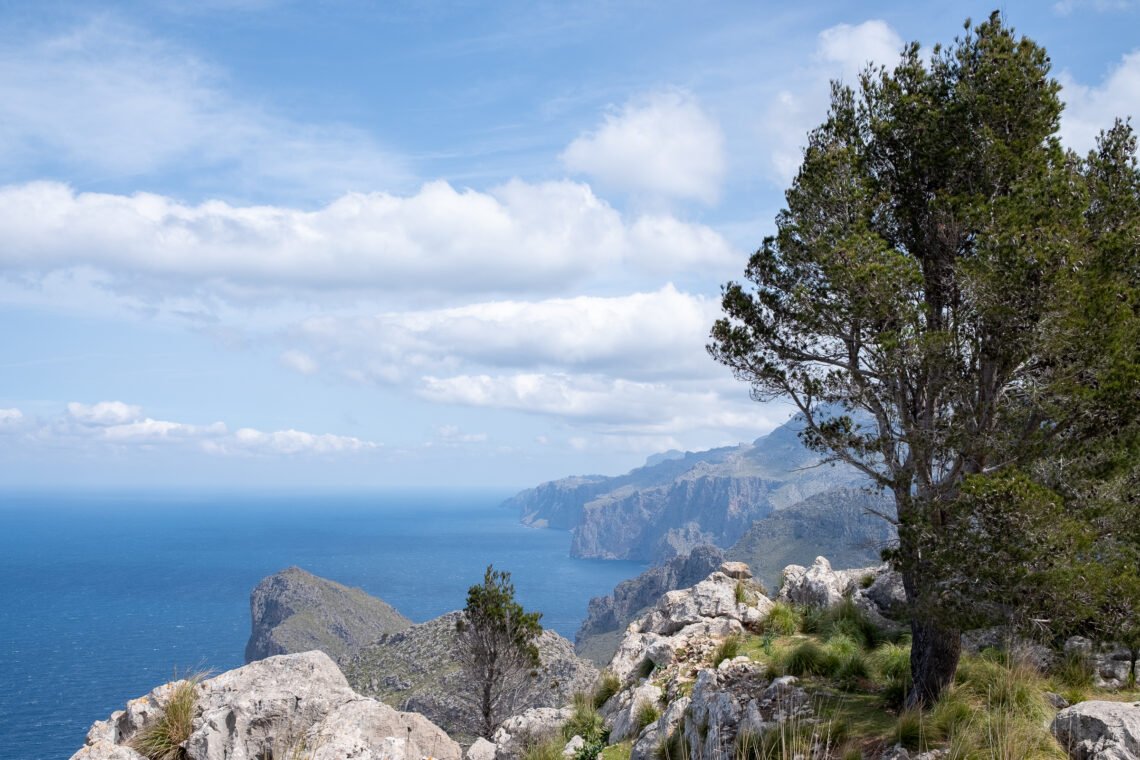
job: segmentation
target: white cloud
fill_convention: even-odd
[[[712,229],[656,215],[627,220],[584,185],[568,181],[529,184],[515,179],[486,193],[456,189],[443,181],[428,183],[412,196],[350,193],[316,211],[270,206],[238,207],[217,200],[190,206],[160,195],[80,193],[54,181],[0,187],[0,269],[40,277],[57,271],[89,269],[104,273],[108,286],[140,292],[208,293],[210,297],[238,299],[285,290],[311,293],[326,290],[432,293],[510,292],[563,289],[590,276],[624,267],[661,274],[685,270],[713,271],[737,265],[730,245]]]
[[[789,84],[774,97],[759,125],[762,139],[767,146],[769,170],[774,180],[782,186],[787,185],[794,177],[802,161],[802,152],[809,131],[824,121],[829,103],[831,80],[839,79],[852,86],[856,86],[858,73],[868,64],[892,66],[897,60],[903,44],[901,38],[885,21],[873,19],[857,25],[839,24],[819,32],[812,64],[790,73]]]
[[[446,377],[424,376],[420,395],[431,401],[538,413],[588,424],[596,430],[614,433],[671,434],[701,429],[742,430],[758,431],[773,428],[778,421],[770,418],[772,411],[751,402],[733,403],[714,390],[685,388],[662,383],[641,382],[590,375],[572,375],[553,373],[517,373],[509,375],[461,375]]]
[[[314,359],[304,352],[296,350],[287,350],[281,354],[279,360],[281,365],[305,375],[312,375],[319,371],[319,365]]]
[[[1140,50],[1135,50],[1123,56],[1118,64],[1114,66],[1099,86],[1088,86],[1076,82],[1070,74],[1063,72],[1058,78],[1062,85],[1061,98],[1066,105],[1061,122],[1061,136],[1067,146],[1083,154],[1095,146],[1095,138],[1101,130],[1110,128],[1117,117],[1140,117]]]
[[[570,171],[588,174],[607,186],[654,196],[697,199],[707,203],[716,202],[725,171],[724,136],[717,121],[702,109],[691,94],[681,91],[668,91],[636,98],[605,116],[603,124],[593,131],[579,136],[567,148],[560,158]]]
[[[470,443],[483,443],[488,441],[488,435],[485,433],[464,433],[458,426],[452,425],[443,425],[435,428],[436,437],[443,445],[454,445]]]
[[[0,47],[0,157],[9,165],[64,167],[69,175],[90,175],[100,179],[144,176],[191,167],[199,179],[205,167],[213,170],[214,189],[232,193],[265,192],[319,199],[406,178],[402,162],[358,130],[340,126],[300,123],[274,114],[226,92],[226,74],[181,49],[106,17],[53,38],[25,40]]]
[[[337,366],[358,380],[386,383],[399,382],[411,376],[459,370],[464,367],[513,368],[553,368],[559,371],[616,373],[637,378],[668,379],[709,376],[719,368],[708,357],[704,348],[713,321],[720,315],[718,300],[679,292],[671,284],[658,291],[614,297],[582,296],[562,299],[486,302],[448,309],[387,313],[369,317],[316,317],[301,323],[289,337],[303,343],[307,352],[317,353],[325,364]]]
[[[251,428],[242,428],[230,434],[224,422],[200,425],[143,417],[140,407],[117,401],[105,401],[90,405],[74,402],[66,405],[66,413],[35,423],[34,429],[27,430],[25,440],[30,443],[87,450],[103,445],[120,451],[127,447],[154,448],[158,446],[182,447],[217,455],[324,455],[350,453],[380,448],[382,444],[353,437],[330,434],[316,434],[294,430],[264,432]],[[18,409],[0,410],[0,430],[10,429],[25,418]]]
[[[108,426],[134,422],[141,417],[141,408],[118,401],[103,401],[92,405],[87,405],[77,402],[72,402],[67,405],[68,414],[76,421],[83,424]]]

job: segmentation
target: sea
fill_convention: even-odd
[[[292,565],[383,598],[417,623],[464,606],[467,588],[481,581],[488,564],[511,573],[518,601],[528,610],[543,612],[542,624],[572,640],[592,596],[610,593],[616,584],[647,569],[637,562],[571,559],[568,532],[527,528],[517,523],[517,514],[500,506],[510,492],[487,490],[408,490],[375,492],[126,492],[0,492],[0,760],[65,760],[81,747],[89,725],[180,673],[205,670],[220,672],[240,666],[250,630],[249,593],[262,578]]]

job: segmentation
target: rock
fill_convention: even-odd
[[[752,578],[752,574],[747,564],[737,561],[723,563],[719,568],[719,572],[738,580],[748,580]]]
[[[1069,707],[1070,705],[1069,701],[1059,694],[1049,691],[1045,691],[1044,696],[1055,709],[1060,710]]]
[[[880,614],[890,618],[905,611],[907,602],[901,574],[891,570],[881,570],[871,585],[863,591],[868,599],[877,607]]]
[[[867,575],[877,575],[885,570],[885,567],[833,570],[829,561],[824,557],[818,556],[809,568],[797,565],[789,565],[784,571],[783,581],[777,598],[782,601],[808,606],[825,607],[837,605],[854,592],[857,585]]]
[[[1101,701],[1087,701],[1061,710],[1050,724],[1051,732],[1073,760],[1134,760],[1140,756],[1140,703],[1125,703]]]
[[[558,709],[546,707],[529,709],[504,721],[491,737],[496,749],[496,760],[519,760],[523,755],[527,747],[546,740],[559,733],[563,724],[573,715],[573,710],[569,708]]]
[[[647,706],[656,707],[662,696],[662,690],[657,686],[650,683],[646,683],[638,686],[629,691],[621,693],[625,698],[616,706],[617,710],[613,713],[613,717],[609,742],[614,743],[637,736],[640,730],[638,724],[639,712]]]
[[[494,760],[496,753],[496,745],[481,736],[474,741],[465,754],[465,760]]]
[[[676,731],[682,730],[681,723],[690,704],[691,700],[686,697],[680,697],[670,703],[661,716],[642,731],[631,749],[630,760],[656,760],[658,749],[663,742]]]
[[[1007,651],[1014,657],[1030,664],[1040,671],[1045,671],[1051,666],[1056,658],[1055,653],[1050,648],[1026,638],[1010,634],[1009,630],[1001,626],[980,629],[976,629],[964,632],[960,638],[963,651],[976,653],[988,648]]]
[[[388,633],[393,633],[412,625],[410,621],[385,602],[357,588],[351,588],[314,575],[298,567],[290,567],[260,581],[250,594],[251,635],[245,649],[245,662],[249,663],[273,655],[304,652],[319,649],[337,660]]]
[[[388,706],[354,693],[333,661],[322,651],[269,657],[197,684],[197,706],[191,734],[184,744],[188,760],[253,760],[271,755],[286,757],[304,747],[311,753],[311,760],[330,760],[352,757],[356,760],[414,760],[429,755],[440,760],[461,760],[460,746],[420,715],[401,713]],[[116,712],[110,720],[95,724],[89,733],[87,746],[73,757],[106,760],[137,760],[137,755],[124,747],[134,735],[162,715],[167,697],[184,681],[162,686],[141,699],[130,701],[126,710]]]
[[[1080,655],[1087,656],[1093,653],[1093,642],[1088,638],[1081,636],[1072,636],[1064,643],[1063,650],[1066,655]]]
[[[568,760],[575,757],[578,752],[585,746],[585,742],[584,738],[578,735],[575,735],[567,742],[562,751],[562,756]]]

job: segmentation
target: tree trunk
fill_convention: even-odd
[[[952,682],[960,656],[961,640],[960,631],[942,626],[929,619],[916,616],[911,623],[912,636],[911,665],[913,685],[904,705],[905,709],[919,709],[931,706],[944,688]]]

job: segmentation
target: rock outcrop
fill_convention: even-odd
[[[197,697],[191,733],[183,744],[188,760],[260,760],[273,757],[291,757],[303,750],[309,760],[418,760],[426,756],[442,760],[461,760],[461,747],[422,715],[403,713],[353,691],[333,661],[323,652],[315,651],[269,657],[194,685]],[[186,681],[161,686],[90,728],[85,746],[74,755],[72,760],[139,760],[143,757],[128,746],[134,737],[157,721],[174,691]]]
[[[693,585],[705,578],[725,561],[724,551],[712,545],[703,545],[684,555],[669,560],[665,565],[653,568],[632,579],[624,581],[616,586],[612,595],[590,599],[588,615],[575,637],[575,652],[601,666],[609,661],[616,651],[621,633],[632,621],[653,606],[664,593]]]
[[[725,548],[734,544],[757,520],[816,495],[846,487],[863,486],[864,477],[848,467],[811,467],[819,458],[803,446],[798,437],[798,426],[794,421],[749,444],[651,459],[646,466],[616,478],[580,477],[551,482],[521,493],[505,504],[518,510],[524,524],[573,530],[572,556],[640,560],[661,563],[708,542]]]
[[[464,707],[458,695],[468,689],[454,654],[457,621],[461,613],[453,612],[432,620],[411,626],[398,633],[385,636],[342,661],[341,665],[350,683],[362,693],[403,709],[421,713],[450,732],[464,733]],[[570,642],[553,631],[545,630],[537,642],[541,663],[529,688],[519,699],[520,706],[529,707],[561,707],[569,702],[576,691],[590,691],[597,680],[598,672],[592,663],[577,657]]]
[[[260,581],[250,594],[251,634],[245,650],[245,662],[249,663],[270,656],[318,649],[338,659],[385,634],[397,632],[411,625],[411,621],[386,602],[357,588],[352,588],[314,575],[298,567],[290,567]]]
[[[784,569],[783,581],[776,598],[780,601],[811,607],[830,607],[849,599],[866,614],[869,619],[880,628],[893,629],[900,625],[891,619],[904,611],[906,601],[901,576],[884,565],[862,568],[834,570],[826,557],[818,556],[810,567],[791,565]]]
[[[1088,701],[1060,710],[1050,725],[1051,732],[1073,760],[1134,760],[1140,757],[1140,703],[1127,703],[1103,701]]]

